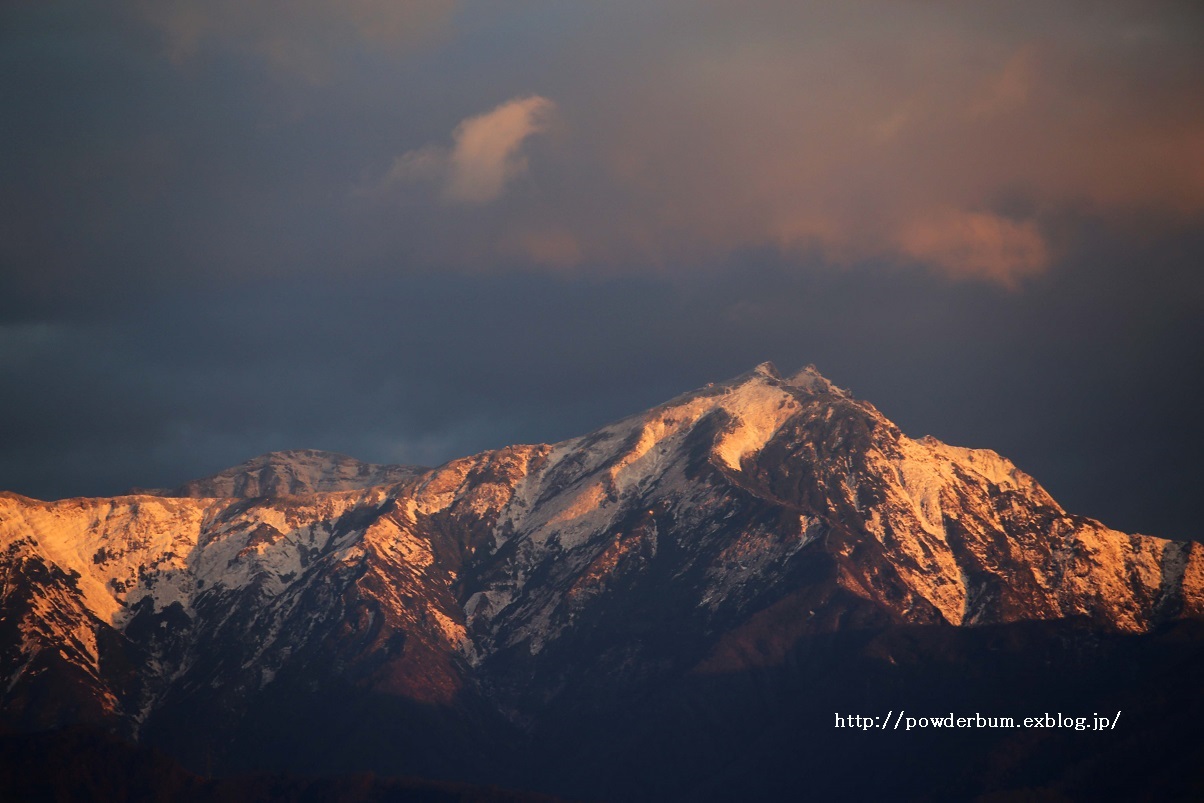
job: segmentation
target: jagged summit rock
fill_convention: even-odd
[[[837,387],[824,377],[813,364],[809,364],[784,380],[790,386],[819,393],[832,393],[838,395],[849,396],[848,392]]]
[[[781,375],[774,363],[770,361],[764,361],[756,366],[752,373],[767,376],[774,379],[780,379]]]

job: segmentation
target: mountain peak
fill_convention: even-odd
[[[774,363],[770,361],[764,361],[756,366],[752,373],[755,375],[760,375],[775,379],[781,379],[781,375]]]
[[[825,394],[831,394],[846,397],[851,397],[847,391],[836,386],[819,372],[813,364],[809,364],[783,380],[784,385],[814,393]]]
[[[774,363],[770,361],[763,361],[751,370],[733,379],[729,384],[738,385],[748,381],[758,381],[771,380],[774,384],[820,393],[833,393],[844,396],[850,396],[848,392],[836,386],[829,380],[823,376],[814,364],[808,364],[789,376],[783,376]]]

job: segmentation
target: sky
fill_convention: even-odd
[[[0,17],[0,488],[46,499],[176,485],[273,449],[322,448],[373,461],[430,465],[505,444],[566,439],[771,359],[785,372],[810,363],[911,433],[1000,452],[1037,478],[1068,509],[1126,531],[1204,539],[1197,513],[1204,463],[1204,6],[1157,0],[959,3],[951,0],[507,2],[452,0],[8,0]]]

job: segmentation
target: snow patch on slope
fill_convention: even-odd
[[[743,459],[760,451],[772,438],[786,421],[799,411],[800,407],[796,399],[776,385],[763,382],[748,382],[724,397],[721,405],[738,423],[721,437],[714,451],[724,463],[734,470],[740,471]]]
[[[19,538],[31,538],[43,555],[63,570],[79,574],[78,584],[86,607],[103,622],[115,624],[123,609],[128,593],[150,572],[185,568],[187,558],[196,546],[199,532],[213,505],[213,500],[184,500],[149,497],[119,497],[112,499],[74,499],[53,503],[33,503],[9,507],[0,518],[0,545]]]

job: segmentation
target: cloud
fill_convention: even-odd
[[[1032,48],[1024,48],[1009,59],[999,73],[988,81],[981,96],[972,103],[970,110],[971,116],[987,118],[1006,113],[1022,107],[1027,100],[1036,77],[1036,69]]]
[[[646,266],[679,273],[749,249],[773,248],[834,263],[921,264],[954,278],[1013,285],[1052,266],[1066,214],[1091,216],[1107,225],[1198,225],[1204,217],[1204,40],[1200,14],[1174,4],[1109,3],[1091,15],[1076,4],[1041,10],[1016,2],[989,9],[946,3],[899,3],[862,0],[836,6],[765,1],[736,7],[718,3],[674,4],[604,67],[588,62],[597,79],[578,73],[562,79],[590,89],[558,93],[575,158],[596,168],[567,170],[559,184],[544,176],[542,188],[554,198],[541,209],[513,209],[513,222],[540,215],[575,233],[583,264]],[[593,33],[599,42],[617,34],[617,28]]]
[[[396,159],[390,169],[380,183],[383,190],[396,183],[412,181],[432,181],[444,177],[448,168],[449,156],[447,149],[439,146],[430,145],[405,153]]]
[[[638,4],[490,3],[468,0],[248,0],[125,0],[152,17],[186,65],[171,64],[148,36],[114,36],[89,23],[93,44],[79,49],[80,30],[49,11],[42,17],[61,45],[20,51],[42,65],[35,78],[13,84],[26,107],[12,115],[24,149],[9,149],[24,178],[0,190],[0,202],[20,224],[0,240],[0,256],[44,273],[71,270],[81,279],[122,272],[127,243],[139,243],[141,266],[172,264],[198,275],[245,265],[254,273],[322,272],[338,258],[367,270],[436,265],[477,272],[539,266],[609,275],[640,272],[686,276],[719,264],[736,265],[749,251],[774,250],[805,270],[816,264],[919,266],[956,278],[1014,285],[1059,263],[1074,237],[1068,218],[1147,236],[1155,227],[1200,229],[1204,214],[1204,6],[1169,0],[1106,0],[1100,4],[954,3],[949,0],[850,0],[843,4],[771,1],[659,0]],[[151,165],[144,142],[162,142],[163,158]],[[521,86],[541,91],[489,108]],[[324,80],[284,82],[285,70]],[[345,191],[353,176],[364,180],[358,194]],[[160,217],[148,228],[142,209]]]
[[[527,96],[510,100],[483,114],[465,119],[453,131],[451,149],[430,145],[407,152],[396,159],[381,183],[383,189],[402,182],[434,180],[441,184],[440,197],[449,202],[468,204],[484,204],[500,197],[507,183],[525,173],[529,165],[521,150],[527,139],[546,130],[556,106],[553,102],[541,96]]]
[[[578,264],[582,256],[580,244],[575,236],[568,230],[544,230],[522,231],[501,243],[500,252],[514,257],[527,263],[550,268],[569,268]]]
[[[164,33],[170,55],[177,61],[187,61],[209,42],[257,53],[275,67],[292,72],[316,82],[325,81],[344,50],[366,46],[384,51],[428,45],[433,35],[448,24],[457,9],[457,0],[222,0],[134,0],[141,15]]]
[[[1032,221],[1016,222],[988,213],[972,213],[955,210],[945,210],[935,215],[910,222],[898,235],[897,244],[904,254],[955,276],[978,277],[1013,287],[1022,278],[1040,272],[1049,262],[1048,248],[1036,225]]]
[[[555,104],[543,97],[531,96],[509,101],[487,113],[461,122],[453,133],[454,145],[449,157],[450,175],[444,190],[445,197],[450,200],[473,203],[487,202],[499,197],[506,182],[526,172],[527,162],[519,151],[528,136],[544,131]]]

